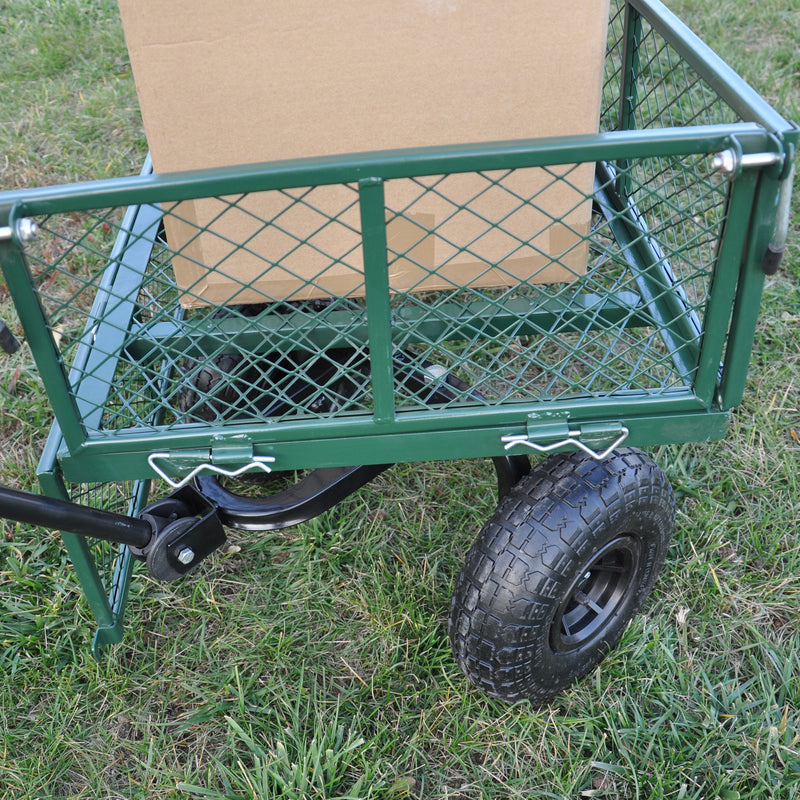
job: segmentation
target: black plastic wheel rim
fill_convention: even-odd
[[[611,622],[617,619],[620,610],[627,602],[636,589],[640,563],[640,544],[638,538],[628,535],[623,535],[606,544],[580,571],[566,593],[556,613],[551,630],[551,646],[554,652],[568,652],[600,640]]]

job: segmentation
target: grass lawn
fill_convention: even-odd
[[[140,568],[132,584],[126,638],[97,663],[89,652],[93,621],[58,534],[3,522],[0,549],[0,798],[420,798],[611,798],[726,800],[800,797],[800,209],[796,201],[782,270],[767,282],[745,397],[723,442],[657,448],[652,454],[668,473],[678,498],[676,534],[654,594],[601,667],[547,707],[507,706],[468,687],[447,642],[446,607],[464,555],[495,503],[491,462],[398,465],[326,514],[306,524],[270,535],[231,534],[229,547],[189,579],[173,584],[156,584]],[[0,0],[0,189],[136,173],[147,149],[115,2],[108,0]],[[673,0],[668,4],[787,118],[800,120],[800,0]],[[0,474],[4,483],[34,489],[36,463],[49,427],[49,406],[26,346],[18,354],[0,357]],[[5,288],[0,284],[0,318],[18,327]]]

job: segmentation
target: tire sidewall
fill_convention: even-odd
[[[488,694],[512,703],[526,698],[537,704],[546,702],[591,671],[620,640],[627,626],[650,593],[663,564],[674,524],[674,495],[664,474],[646,454],[626,447],[599,463],[575,453],[551,456],[520,481],[498,507],[469,552],[451,601],[450,637],[457,660],[471,681]],[[552,634],[559,610],[597,554],[616,539],[628,539],[638,544],[638,555],[622,596],[597,632],[567,651],[554,648]]]
[[[663,528],[664,521],[658,511],[645,507],[630,511],[615,521],[618,527],[612,531],[602,524],[582,539],[583,546],[575,551],[570,570],[566,571],[560,583],[560,599],[565,599],[586,568],[592,563],[595,554],[612,542],[624,536],[631,536],[638,544],[638,556],[624,596],[613,612],[612,616],[595,635],[572,650],[559,652],[553,649],[552,642],[553,627],[560,603],[553,604],[540,629],[533,632],[536,643],[531,666],[536,670],[536,683],[551,685],[555,691],[565,688],[591,671],[619,642],[632,617],[638,611],[649,594],[664,561]]]

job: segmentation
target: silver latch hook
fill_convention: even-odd
[[[601,452],[596,451],[579,440],[581,431],[569,431],[568,437],[549,445],[540,445],[530,440],[527,435],[507,435],[500,437],[506,451],[517,445],[523,445],[542,453],[547,453],[567,445],[573,445],[598,461],[605,459],[614,450],[627,439],[630,430],[623,426],[620,434],[610,446]]]
[[[271,456],[254,456],[251,462],[239,468],[232,470],[225,469],[208,462],[199,465],[180,481],[176,481],[169,477],[160,466],[156,464],[156,460],[168,461],[172,455],[168,452],[158,452],[148,455],[148,463],[158,476],[174,489],[178,489],[186,485],[202,472],[211,472],[226,477],[233,478],[250,471],[258,469],[266,473],[271,472],[271,465],[276,459]]]

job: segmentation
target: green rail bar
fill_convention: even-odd
[[[364,178],[385,180],[460,172],[475,172],[602,161],[715,153],[727,147],[734,135],[745,152],[761,152],[774,149],[774,143],[760,125],[748,123],[729,125],[698,126],[665,130],[617,131],[591,135],[546,138],[462,146],[447,146],[358,154],[333,158],[310,158],[236,167],[114,179],[92,182],[0,193],[0,208],[12,208],[11,223],[21,217],[120,206],[179,201],[204,197],[342,183],[357,183]]]
[[[61,532],[61,536],[74,567],[92,613],[100,628],[113,628],[115,624],[115,613],[86,538],[67,532]],[[41,457],[38,472],[38,479],[43,492],[46,496],[67,501],[72,499],[67,490],[57,462],[57,453],[61,446],[61,432],[56,424],[51,431]]]
[[[684,414],[697,419],[711,419],[701,413],[707,409],[687,389],[649,395],[640,392],[572,401],[540,401],[493,408],[448,408],[444,413],[437,409],[398,413],[394,423],[382,426],[362,417],[341,417],[333,424],[326,420],[288,421],[275,425],[248,423],[215,426],[189,425],[177,429],[124,431],[117,435],[91,439],[76,452],[61,451],[59,458],[65,477],[74,482],[94,481],[99,473],[107,480],[128,480],[154,476],[146,458],[153,452],[190,453],[206,462],[214,448],[250,443],[255,455],[277,457],[276,469],[301,468],[422,459],[411,456],[406,448],[395,448],[405,435],[414,435],[417,441],[426,440],[426,458],[445,460],[454,457],[452,441],[460,438],[459,451],[466,457],[485,457],[497,453],[499,443],[484,432],[525,434],[528,415],[552,409],[567,414],[570,420],[588,422],[607,420],[647,419]],[[639,441],[651,445],[668,443],[672,432],[659,428],[657,420]],[[325,442],[337,442],[332,450]]]
[[[629,2],[625,7],[624,17],[623,44],[618,126],[618,130],[630,130],[634,128],[633,122],[638,101],[637,97],[639,66],[639,43],[641,35],[641,15]]]
[[[383,181],[378,178],[366,178],[359,181],[359,189],[364,269],[371,382],[373,398],[373,418],[376,423],[385,423],[393,421],[395,416],[394,399],[394,385],[392,359],[391,316],[385,219],[385,205]]]
[[[741,272],[732,317],[731,332],[726,345],[720,392],[720,408],[729,409],[739,405],[743,397],[759,311],[759,304],[753,300],[761,295],[765,279],[761,264],[774,230],[774,206],[778,181],[764,174],[759,183],[752,219],[749,224],[750,234],[741,267]]]
[[[101,575],[89,542],[86,538],[66,532],[60,532],[89,606],[97,625],[92,647],[95,657],[99,657],[104,647],[122,640],[124,618],[133,568],[134,558],[127,547],[120,545],[112,575]],[[44,495],[68,501],[72,500],[65,484],[58,462],[58,452],[64,447],[59,426],[54,423],[42,453],[37,472]],[[136,516],[147,503],[150,481],[137,481],[127,511],[129,516]],[[112,548],[112,544],[106,543],[100,546]]]
[[[392,463],[491,457],[504,454],[502,436],[529,434],[528,415],[518,415],[501,422],[491,425],[459,427],[437,430],[434,437],[426,430],[396,429],[380,432],[375,425],[371,433],[355,438],[346,426],[332,429],[336,436],[314,440],[306,439],[281,443],[254,443],[253,453],[258,456],[275,456],[275,469],[286,470],[343,465],[349,463]],[[717,440],[725,435],[729,416],[727,412],[675,409],[673,413],[636,414],[634,408],[619,405],[611,413],[608,408],[598,410],[597,415],[580,419],[558,405],[557,410],[568,414],[570,424],[606,424],[613,422],[630,430],[626,444],[643,447],[672,443]],[[185,471],[207,460],[214,447],[195,450],[181,448],[189,442],[172,440],[166,449],[162,440],[159,447],[130,452],[128,447],[115,450],[87,448],[85,458],[66,455],[61,459],[65,476],[77,482],[95,479],[99,470],[111,480],[123,479],[132,474],[150,474],[147,458],[150,452],[168,450],[173,463],[180,463]],[[543,410],[540,404],[532,413],[542,414]],[[128,444],[146,447],[142,441]],[[184,451],[193,457],[182,460]]]
[[[749,227],[755,191],[760,173],[754,169],[744,172],[731,182],[729,200],[725,223],[717,254],[716,265],[709,294],[704,324],[704,333],[695,385],[696,394],[710,404],[715,400],[720,365],[727,336],[742,258],[747,238],[750,234]],[[751,296],[751,303],[757,310],[760,291]]]
[[[641,15],[630,4],[626,4],[624,22],[622,66],[622,81],[620,89],[620,100],[618,124],[618,130],[634,130],[635,109],[638,103],[639,43],[641,32]],[[627,159],[620,159],[617,163],[617,176],[616,189],[620,196],[627,197],[630,192],[630,178],[628,171],[631,162]]]
[[[105,646],[121,642],[123,634],[124,618],[129,594],[129,590],[134,563],[134,559],[128,547],[122,545],[114,570],[110,585],[108,598],[113,616],[113,624],[109,626],[98,626],[93,640],[92,651],[95,657],[99,659]],[[135,490],[128,511],[129,516],[136,516],[146,506],[149,490],[150,481],[137,481]]]

